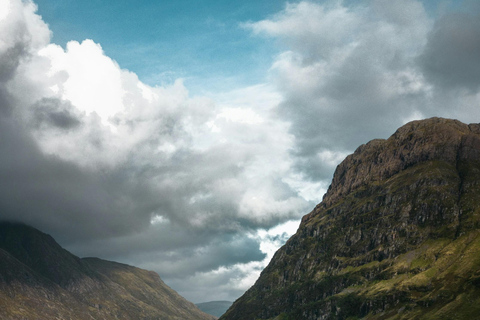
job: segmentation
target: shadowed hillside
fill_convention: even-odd
[[[156,273],[126,265],[94,258],[80,259],[59,246],[52,237],[28,226],[5,222],[1,222],[0,230],[0,319],[136,319],[176,319],[180,320],[191,319],[211,320],[215,318],[202,312],[193,304],[187,301],[166,285]]]

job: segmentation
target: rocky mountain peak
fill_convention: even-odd
[[[412,165],[435,160],[448,162],[455,165],[458,160],[471,158],[478,159],[480,150],[480,124],[465,124],[456,120],[440,118],[431,118],[425,120],[413,121],[401,127],[388,139],[376,139],[360,146],[339,165],[334,174],[332,182],[322,201],[324,207],[332,204],[337,199],[351,192],[360,186],[379,181],[385,180]]]

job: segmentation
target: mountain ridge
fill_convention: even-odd
[[[471,319],[480,312],[480,162],[480,124],[467,125],[455,120],[432,118],[405,124],[386,140],[377,139],[361,146],[337,167],[331,184],[321,203],[302,219],[299,229],[274,256],[257,281],[220,319],[224,320],[277,319]]]
[[[145,270],[124,264],[95,258],[78,258],[63,248],[50,236],[32,227],[23,224],[8,222],[0,222],[0,306],[0,319],[122,319],[191,319],[212,320],[216,318],[202,312],[192,303],[187,301],[166,285],[155,272]]]

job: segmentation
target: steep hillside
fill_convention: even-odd
[[[156,273],[126,265],[94,258],[80,259],[59,246],[52,237],[25,225],[2,222],[0,228],[0,319],[134,319],[179,319],[198,319],[211,320],[215,318],[202,312],[193,304],[187,301],[163,283]]]
[[[476,319],[480,313],[480,124],[467,125],[453,120],[433,118],[426,120],[412,122],[400,128],[388,140],[374,140],[360,147],[337,167],[331,185],[322,202],[310,213],[304,217],[298,231],[275,255],[254,286],[227,311],[221,320],[283,319]]]

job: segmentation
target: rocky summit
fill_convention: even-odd
[[[374,140],[360,147],[337,167],[331,184],[321,203],[303,218],[297,233],[278,251],[253,287],[234,303],[220,320],[284,319],[478,319],[480,314],[480,124],[466,124],[453,120],[434,118],[411,122],[398,129],[388,140]]]
[[[64,249],[50,236],[28,226],[16,223],[2,222],[0,226],[0,319],[19,320],[67,319],[72,320],[94,319],[169,320],[210,320],[217,319],[200,311],[194,304],[187,301],[166,285],[156,273],[127,265],[95,258],[80,259]]]

